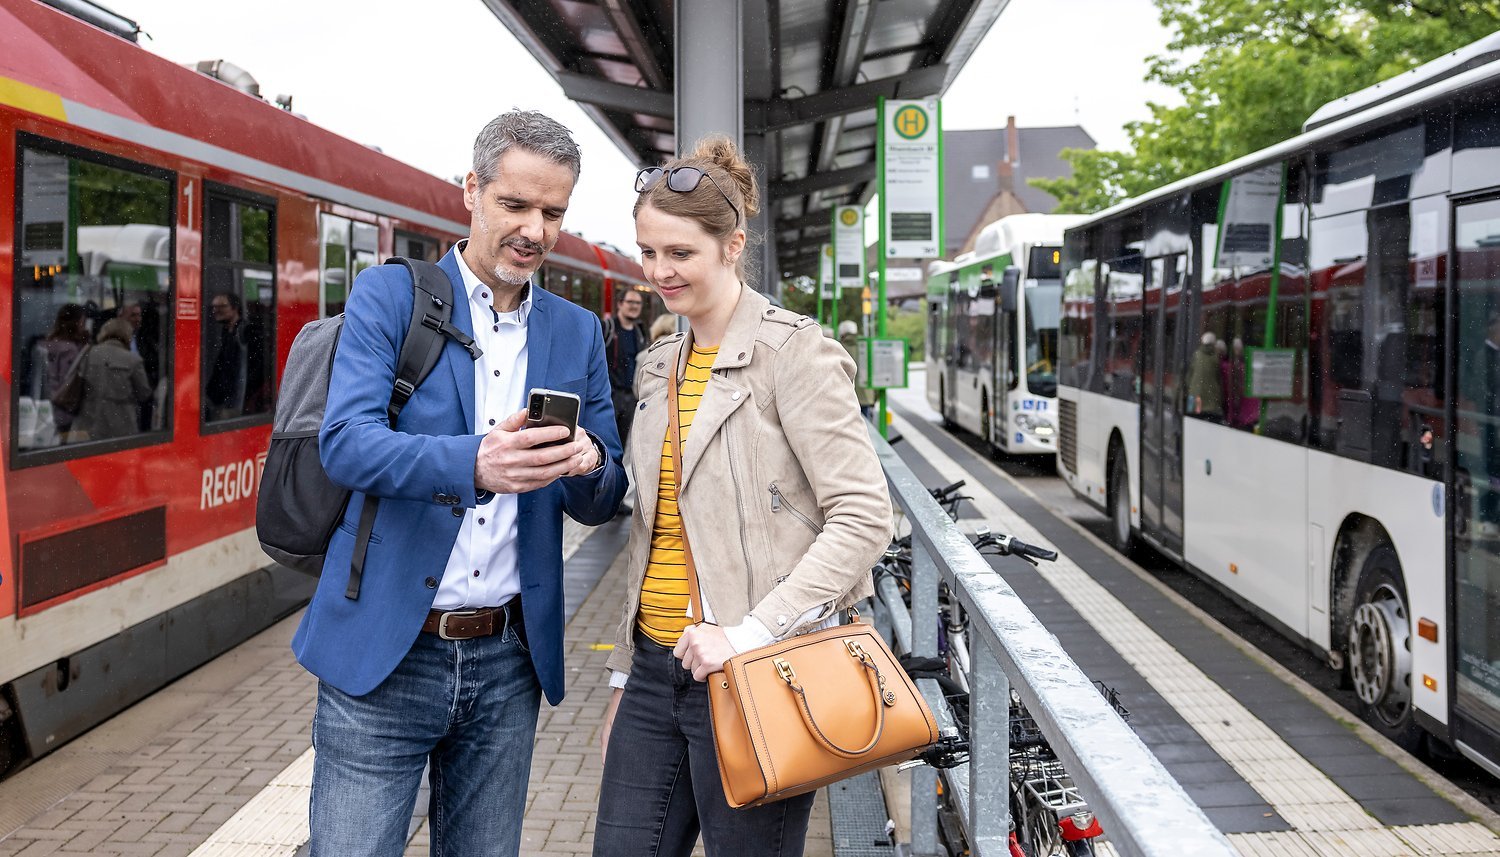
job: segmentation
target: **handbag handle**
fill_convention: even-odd
[[[686,576],[689,588],[690,602],[694,624],[703,624],[704,615],[696,570],[688,538],[685,518],[682,514],[681,502],[682,498],[682,462],[680,420],[678,400],[678,368],[683,359],[684,350],[689,346],[689,338],[685,336],[671,365],[668,387],[669,435],[671,448],[674,488],[677,499],[680,536],[682,542]]]
[[[856,658],[865,670],[875,704],[876,720],[873,735],[863,747],[857,750],[843,748],[831,740],[818,725],[810,709],[806,694],[789,662],[782,658],[775,658],[774,664],[781,678],[800,700],[798,709],[811,735],[832,753],[847,759],[856,759],[870,752],[878,743],[883,733],[885,708],[895,703],[894,694],[885,690],[885,680],[871,656],[860,648],[858,643],[852,640],[845,643],[851,655]]]

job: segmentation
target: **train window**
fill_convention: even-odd
[[[275,354],[275,283],[274,208],[272,202],[211,184],[205,189],[204,218],[203,302],[201,380],[202,419],[206,425],[252,417],[268,418],[274,402]]]
[[[413,259],[428,261],[435,263],[439,261],[442,255],[439,240],[427,236],[397,230],[395,234],[395,255]]]
[[[172,173],[21,135],[19,148],[20,196],[17,205],[14,344],[15,447],[25,463],[41,463],[75,455],[58,448],[84,446],[89,454],[160,440],[169,427],[171,380],[170,360],[174,246],[174,182]]]
[[[358,273],[377,264],[378,242],[378,228],[371,224],[355,221],[340,216],[324,213],[320,219],[322,272],[320,317],[333,316],[343,311],[349,290]]]

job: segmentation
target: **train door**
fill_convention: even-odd
[[[1182,412],[1179,368],[1186,350],[1181,340],[1186,330],[1182,320],[1186,255],[1179,254],[1149,259],[1144,287],[1140,401],[1141,529],[1170,551],[1181,552],[1183,529]]]
[[[1448,421],[1452,434],[1453,465],[1448,488],[1452,519],[1449,538],[1454,580],[1455,666],[1453,736],[1462,748],[1494,760],[1500,750],[1500,199],[1492,198],[1456,207],[1454,214],[1453,349],[1455,363]]]

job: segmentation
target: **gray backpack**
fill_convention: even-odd
[[[333,361],[344,321],[342,314],[310,322],[296,336],[284,368],[268,451],[257,500],[257,532],[261,548],[276,561],[307,574],[320,575],[332,533],[343,518],[352,492],[326,476],[318,451],[318,435],[323,422]],[[447,274],[434,263],[393,257],[385,263],[404,265],[415,287],[412,317],[397,360],[397,371],[387,411],[389,426],[395,428],[401,410],[434,367],[448,338],[462,345],[476,361],[482,352],[472,338],[451,324],[453,289]],[[365,496],[345,596],[357,599],[366,554],[380,498]]]

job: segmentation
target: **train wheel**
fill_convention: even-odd
[[[1405,593],[1404,581],[1394,549],[1389,544],[1380,544],[1368,555],[1361,570],[1349,632],[1349,675],[1358,699],[1358,712],[1368,724],[1408,751],[1416,751],[1421,747],[1423,731],[1414,721],[1412,703],[1411,624]]]
[[[1117,446],[1110,466],[1109,491],[1110,532],[1112,545],[1121,553],[1128,553],[1133,545],[1133,539],[1130,516],[1131,509],[1127,466],[1123,449]]]

